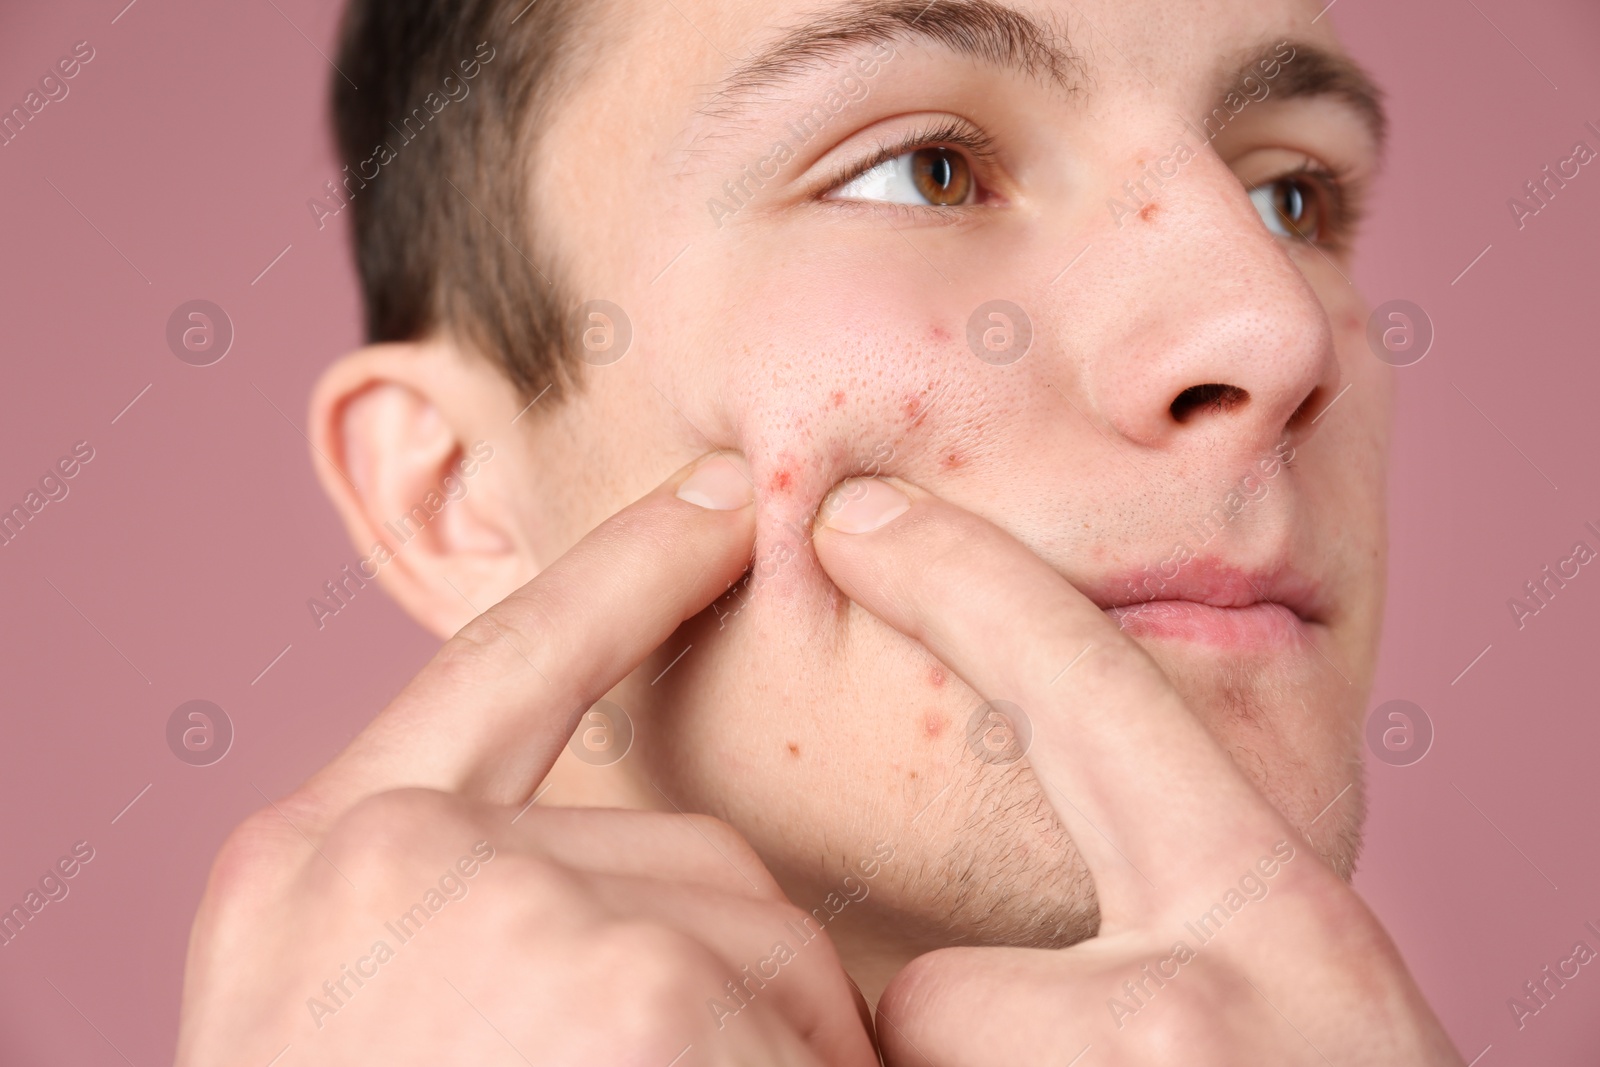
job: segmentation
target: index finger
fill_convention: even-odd
[[[747,569],[754,541],[754,490],[742,456],[716,452],[679,471],[653,491],[604,522],[533,579],[463,627],[333,762],[305,786],[317,819],[325,824],[366,796],[403,787],[434,788],[497,804],[520,804],[547,773],[576,726],[580,715],[667,639],[680,623],[705,608]]]
[[[1093,875],[1107,923],[1207,889],[1211,872],[1253,862],[1262,847],[1291,834],[1286,822],[1264,801],[1185,704],[1155,662],[1091,601],[1036,554],[992,523],[903,483],[866,478],[845,484],[824,507],[814,546],[827,573],[851,599],[923,645],[986,699],[1011,701],[1025,710],[1033,730],[1026,758]]]

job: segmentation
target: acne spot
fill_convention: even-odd
[[[1139,218],[1145,221],[1151,220],[1158,211],[1157,205],[1153,200],[1140,208],[1138,214]]]
[[[963,466],[965,461],[959,452],[951,452],[942,459],[941,464],[945,470],[952,470]]]
[[[935,325],[930,332],[933,340],[940,342],[946,342],[950,340],[950,334],[943,326]]]
[[[913,396],[906,399],[902,405],[902,411],[907,419],[913,419],[917,416],[921,409],[921,401],[920,397]]]
[[[842,391],[834,391],[830,397],[833,408],[838,408],[842,406],[846,399],[846,394]]]
[[[773,474],[769,481],[769,489],[773,492],[783,492],[789,489],[792,483],[792,473],[786,469],[780,469]]]
[[[918,771],[913,770],[908,773],[908,779],[916,779],[918,776]]]
[[[941,668],[935,667],[930,669],[929,676],[929,683],[935,688],[939,688],[943,687],[946,681],[946,674]]]
[[[924,712],[923,721],[923,731],[926,738],[930,740],[936,739],[942,736],[948,725],[948,719],[943,715],[935,711]]]
[[[787,748],[791,756],[798,758],[799,754],[799,747],[797,743],[791,741],[787,743]]]

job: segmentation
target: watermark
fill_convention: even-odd
[[[397,158],[399,151],[414,141],[449,104],[463,102],[471,93],[469,82],[481,73],[481,67],[495,59],[495,49],[485,41],[476,45],[475,58],[461,59],[457,65],[460,75],[445,75],[439,90],[428,92],[421,103],[400,119],[398,127],[392,120],[388,124],[397,134],[398,149],[388,139],[375,145],[370,156],[356,163],[354,174],[346,164],[342,182],[326,181],[327,199],[309,197],[306,203],[319,231],[325,228],[326,220],[339,215],[366,185],[380,176],[383,168]]]
[[[632,721],[625,709],[611,701],[602,699],[590,707],[583,715],[567,746],[569,751],[579,760],[593,766],[608,766],[623,759],[631,748],[634,732]]]
[[[997,299],[988,301],[978,306],[969,317],[966,330],[968,347],[979,359],[993,366],[1009,365],[1018,361],[1030,350],[1033,340],[1033,326],[1027,313],[1018,305],[1010,301]]]
[[[1167,955],[1153,963],[1142,964],[1136,976],[1122,982],[1121,997],[1114,995],[1107,999],[1107,1008],[1119,1031],[1131,1019],[1148,1007],[1161,989],[1181,975],[1182,968],[1197,958],[1199,950],[1219,936],[1224,928],[1250,904],[1264,900],[1270,894],[1270,880],[1295,858],[1296,850],[1289,841],[1283,840],[1275,844],[1271,853],[1258,859],[1253,869],[1248,870],[1209,909],[1193,920],[1185,922],[1184,929],[1196,941],[1193,947],[1184,939],[1176,940]]]
[[[442,478],[438,488],[429,490],[421,501],[404,514],[383,524],[382,529],[395,539],[396,548],[382,541],[375,541],[368,555],[352,565],[346,563],[335,578],[322,583],[326,599],[307,598],[306,606],[318,631],[324,629],[327,619],[340,613],[378,574],[382,567],[396,557],[401,550],[425,530],[448,506],[464,497],[468,490],[467,481],[478,471],[480,463],[486,463],[493,458],[494,450],[486,441],[479,440],[471,445]]]
[[[776,980],[788,964],[851,904],[865,900],[870,892],[869,882],[879,874],[883,866],[894,860],[894,849],[887,842],[876,842],[872,856],[857,861],[860,878],[853,873],[844,876],[839,888],[828,893],[820,904],[799,922],[785,921],[784,928],[795,943],[792,948],[786,938],[775,941],[769,954],[752,964],[744,964],[739,973],[742,977],[726,981],[726,996],[707,998],[707,1007],[720,1030],[754,1001],[767,984]]]
[[[180,360],[194,367],[206,367],[218,362],[228,354],[234,337],[234,327],[226,311],[214,302],[196,298],[180,305],[170,314],[166,328],[166,337],[169,349]]]
[[[74,444],[70,455],[62,457],[38,479],[38,488],[28,490],[19,503],[0,513],[0,547],[8,546],[49,504],[62,502],[70,493],[70,482],[96,454],[87,439]]]
[[[378,976],[382,966],[394,959],[398,952],[418,934],[426,923],[441,912],[448,903],[464,899],[470,891],[469,883],[495,856],[495,850],[486,839],[472,845],[470,853],[461,857],[441,874],[434,885],[430,885],[420,900],[394,920],[384,923],[384,928],[396,943],[391,945],[386,937],[375,940],[366,954],[357,958],[353,964],[341,963],[336,976],[321,983],[322,997],[314,995],[306,999],[306,1006],[318,1031],[325,1025],[327,1017],[335,1015],[350,1003],[364,985]]]
[[[1273,450],[1256,461],[1253,471],[1242,476],[1209,511],[1184,525],[1183,538],[1175,542],[1172,552],[1152,571],[1149,565],[1143,566],[1140,580],[1128,579],[1129,591],[1134,594],[1134,603],[1113,612],[1121,627],[1125,628],[1129,620],[1148,609],[1149,601],[1160,600],[1168,582],[1175,580],[1183,567],[1199,556],[1199,552],[1251,505],[1264,500],[1271,491],[1271,483],[1295,458],[1295,450],[1286,439],[1277,444]]]
[[[70,892],[69,882],[96,856],[93,847],[85,840],[80,840],[72,846],[70,853],[59,858],[39,879],[36,886],[29,889],[19,903],[0,915],[0,947],[6,947],[30,925],[49,904],[64,901]]]
[[[1540,977],[1522,983],[1526,995],[1516,995],[1507,999],[1507,1006],[1519,1031],[1525,1028],[1528,1020],[1543,1011],[1569,982],[1579,977],[1583,967],[1596,958],[1596,951],[1583,939],[1574,943],[1570,953],[1555,964],[1544,966],[1539,973]],[[1600,940],[1600,928],[1591,920],[1583,924],[1588,933]]]
[[[197,699],[180,704],[170,715],[166,727],[166,739],[169,750],[182,762],[197,767],[209,766],[220,761],[229,752],[234,736],[233,724],[226,711],[213,702]]]
[[[1507,606],[1519,631],[1525,628],[1529,619],[1539,614],[1548,607],[1559,591],[1582,573],[1581,568],[1596,558],[1596,551],[1583,539],[1574,542],[1570,553],[1553,564],[1545,565],[1537,576],[1524,584],[1524,596],[1507,598]],[[1600,539],[1600,529],[1592,522],[1586,522],[1585,529]]]
[[[1434,728],[1430,718],[1420,706],[1411,701],[1396,699],[1381,704],[1370,713],[1366,726],[1365,734],[1369,749],[1379,761],[1391,766],[1408,766],[1420,761],[1430,751],[1434,736]]]
[[[62,57],[38,79],[38,88],[27,91],[21,102],[0,115],[0,147],[6,147],[36,119],[50,103],[62,103],[70,93],[69,81],[81,72],[82,67],[94,59],[97,53],[87,39],[74,44],[70,55]]]
[[[631,346],[633,331],[630,318],[620,306],[608,300],[596,299],[584,302],[574,311],[569,323],[570,332],[576,343],[576,351],[584,362],[594,366],[607,366],[623,358]]]
[[[968,748],[980,761],[997,766],[1009,766],[1023,758],[1031,746],[1032,735],[1031,720],[1021,708],[1012,702],[1001,700],[992,700],[978,705],[970,715],[966,733]]]
[[[1430,317],[1423,308],[1411,301],[1397,299],[1385,302],[1374,309],[1368,319],[1366,333],[1369,348],[1377,359],[1391,366],[1404,367],[1417,363],[1428,354],[1434,339],[1434,328]]]
[[[1580,140],[1574,143],[1568,155],[1553,165],[1547,164],[1543,167],[1538,178],[1524,182],[1525,198],[1514,196],[1507,199],[1507,208],[1519,231],[1525,228],[1528,219],[1534,217],[1551,204],[1559,190],[1565,189],[1567,182],[1579,177],[1583,167],[1596,158],[1596,152],[1586,141]],[[1586,121],[1585,128],[1600,139],[1600,127],[1593,121]]]
[[[797,147],[807,144],[827,127],[848,106],[864,99],[870,91],[870,82],[896,54],[888,44],[878,43],[870,55],[858,58],[852,70],[840,76],[804,115],[785,124],[784,136],[774,141],[766,155],[752,163],[744,165],[736,176],[723,182],[721,188],[723,198],[713,197],[707,199],[708,212],[714,224],[720,229],[725,219],[738,213],[753,200],[756,193],[781,172],[782,167],[795,157]]]
[[[1294,47],[1286,41],[1279,41],[1271,56],[1258,61],[1259,77],[1254,71],[1244,75],[1236,86],[1225,94],[1220,104],[1201,120],[1202,128],[1196,128],[1192,122],[1184,120],[1188,131],[1207,143],[1214,141],[1239,114],[1252,103],[1260,103],[1270,95],[1270,83],[1296,55]],[[1120,230],[1128,216],[1142,213],[1166,182],[1176,178],[1184,166],[1199,156],[1199,151],[1186,138],[1180,137],[1167,154],[1151,162],[1144,162],[1137,178],[1125,182],[1122,187],[1128,202],[1114,197],[1108,198],[1107,205],[1113,221]]]

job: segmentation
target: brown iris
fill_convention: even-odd
[[[932,147],[913,152],[912,165],[913,178],[919,193],[931,204],[937,206],[951,206],[963,204],[968,200],[974,184],[970,166],[965,156],[951,149]]]
[[[1323,239],[1329,222],[1323,191],[1313,180],[1290,175],[1276,180],[1272,185],[1272,201],[1274,210],[1286,228],[1305,240],[1314,242]]]

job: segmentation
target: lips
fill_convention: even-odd
[[[1229,648],[1276,648],[1309,637],[1305,628],[1323,622],[1318,584],[1283,563],[1268,568],[1246,569],[1220,559],[1203,557],[1190,560],[1170,576],[1148,568],[1093,583],[1083,591],[1124,630],[1134,636],[1181,638]]]

